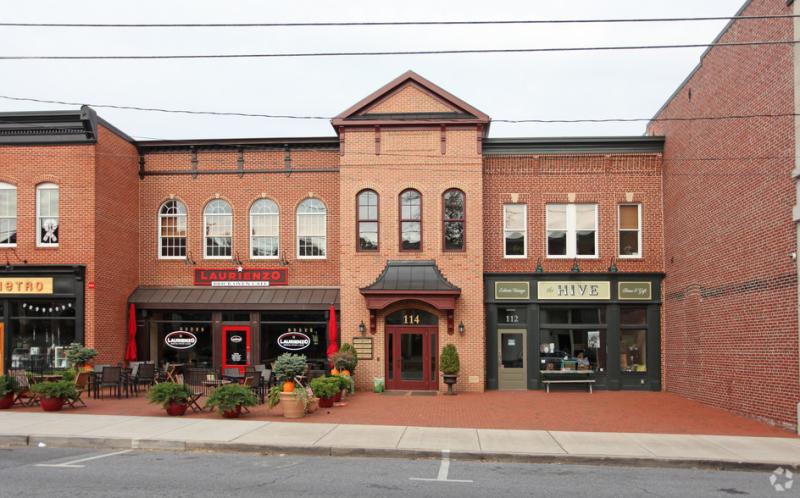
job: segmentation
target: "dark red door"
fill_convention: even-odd
[[[246,367],[250,365],[250,327],[246,325],[223,325],[222,330],[222,368],[238,368],[243,376]]]
[[[386,326],[386,389],[431,390],[436,390],[438,385],[437,365],[438,349],[437,345],[438,331],[437,327],[420,327]]]

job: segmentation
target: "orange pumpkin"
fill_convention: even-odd
[[[334,368],[331,371],[331,375],[339,375],[340,373],[338,369]]]
[[[282,391],[286,393],[289,393],[294,392],[295,388],[295,383],[292,381],[285,381],[283,384]]]
[[[344,368],[341,372],[341,375],[346,376],[350,376],[351,374],[349,370],[345,369]]]

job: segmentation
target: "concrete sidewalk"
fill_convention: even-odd
[[[589,463],[609,463],[658,466],[771,469],[778,466],[800,469],[800,439],[790,438],[550,431],[530,430],[475,429],[309,423],[294,423],[234,420],[194,419],[178,417],[151,417],[9,412],[0,413],[0,446],[37,446],[41,443],[51,446],[177,450],[204,450],[267,453],[295,453],[325,455],[359,455],[425,458],[440,457],[443,450],[449,450],[450,458],[510,461]]]

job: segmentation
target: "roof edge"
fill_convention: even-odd
[[[510,154],[556,153],[662,153],[666,137],[660,136],[587,136],[585,137],[526,137],[488,138],[483,140],[483,155]]]

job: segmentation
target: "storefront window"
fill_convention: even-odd
[[[325,368],[327,353],[327,313],[323,311],[288,311],[284,312],[265,312],[261,314],[261,352],[262,362],[268,365],[283,353],[293,353],[305,355],[309,360],[317,360],[321,368]]]
[[[210,368],[213,364],[213,347],[211,317],[211,312],[168,312],[164,314],[163,319],[155,322],[160,354],[159,355],[159,363],[178,363],[196,367]]]
[[[605,307],[581,307],[577,308],[557,307],[541,308],[540,363],[541,370],[576,370],[588,369],[603,373],[606,368],[606,318]]]
[[[622,306],[620,310],[620,368],[622,372],[647,372],[646,359],[647,328],[646,325],[646,308],[642,307]]]
[[[29,301],[11,301],[11,318],[9,322],[9,330],[11,354],[10,368],[17,368],[36,371],[58,368],[67,368],[66,354],[67,346],[76,341],[75,300],[31,300]]]

